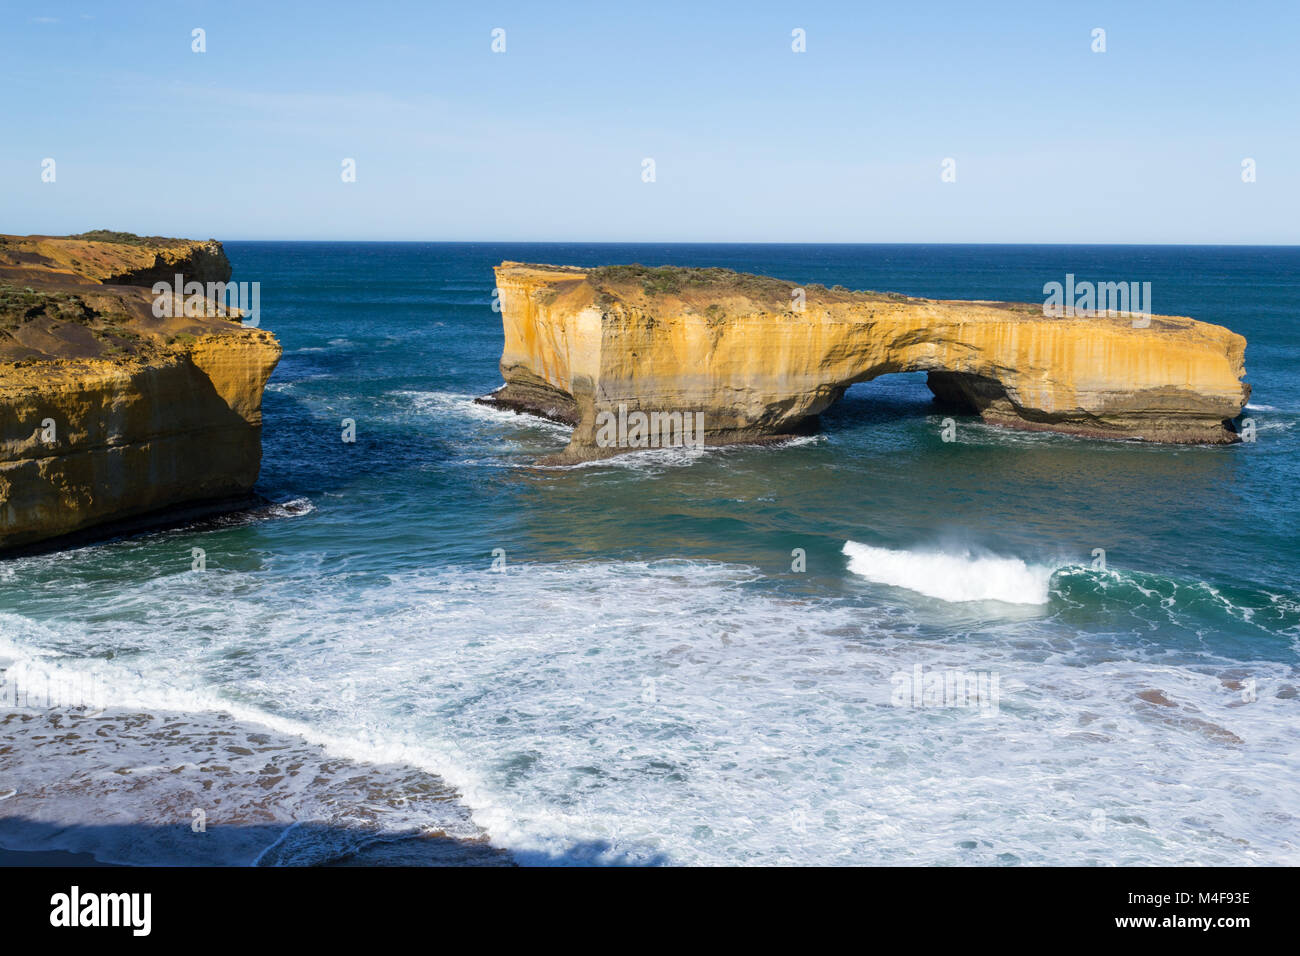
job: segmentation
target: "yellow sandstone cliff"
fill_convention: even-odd
[[[1243,382],[1245,338],[1224,328],[1183,317],[1154,316],[1141,328],[1128,316],[1046,317],[1041,305],[936,300],[809,286],[721,270],[615,266],[592,270],[505,262],[495,270],[506,339],[500,365],[506,384],[483,402],[538,414],[575,425],[570,443],[558,461],[579,461],[631,450],[610,444],[598,424],[629,413],[702,413],[705,445],[753,441],[805,431],[850,385],[888,373],[925,370],[935,395],[1001,425],[1089,436],[1183,443],[1224,443],[1238,440],[1231,424],[1249,397]]]
[[[95,528],[218,509],[248,498],[261,466],[261,393],[282,351],[270,332],[244,325],[237,315],[154,316],[152,284],[159,281],[227,282],[231,269],[219,242],[138,238],[124,234],[100,233],[68,238],[0,236],[0,552]]]

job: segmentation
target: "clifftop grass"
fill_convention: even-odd
[[[127,232],[99,229],[68,236],[65,238],[77,240],[103,242],[152,248],[175,245],[184,241],[172,238],[153,236],[144,237]]]
[[[125,312],[103,311],[93,307],[76,293],[19,288],[9,283],[0,282],[0,352],[8,338],[11,345],[26,325],[37,330],[39,335],[67,338],[59,329],[66,326],[79,326],[85,328],[94,344],[91,351],[97,351],[104,357],[140,355],[156,351],[156,344],[130,327],[134,318]],[[84,343],[78,354],[85,354]]]
[[[94,313],[79,296],[67,293],[39,291],[28,288],[22,289],[0,281],[0,328],[15,329],[27,321],[44,316],[60,320],[84,323],[91,319]]]
[[[839,285],[830,288],[818,283],[805,284],[716,267],[647,266],[632,264],[600,267],[587,271],[587,280],[598,294],[613,294],[639,288],[646,297],[671,296],[695,302],[710,298],[743,297],[772,309],[785,310],[791,307],[794,290],[802,288],[807,300],[825,303],[864,301],[910,301],[911,297],[902,294],[851,290]]]
[[[791,291],[799,284],[769,277],[737,272],[728,269],[713,267],[683,267],[671,266],[649,267],[638,264],[598,267],[587,272],[588,282],[599,291],[620,289],[638,285],[647,296],[674,295],[695,292],[744,295],[756,299],[774,299],[789,300]],[[823,290],[822,286],[805,286],[802,288]]]
[[[760,309],[781,312],[793,311],[795,289],[803,289],[806,306],[875,303],[917,303],[936,301],[900,293],[850,289],[838,284],[829,288],[819,283],[803,283],[741,272],[719,267],[646,266],[639,263],[589,268],[505,261],[502,266],[549,273],[557,279],[570,274],[575,282],[584,279],[595,294],[597,304],[605,308],[620,300],[639,300],[674,299],[687,306],[704,312],[712,322],[719,322],[727,315],[718,300],[745,299]],[[1008,311],[1027,314],[1041,313],[1041,304],[987,301],[979,304]],[[560,281],[536,293],[542,301],[550,302],[571,284]]]

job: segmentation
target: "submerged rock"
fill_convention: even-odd
[[[1250,395],[1243,382],[1245,338],[1225,328],[1184,317],[1046,316],[1042,305],[939,300],[810,286],[723,270],[618,266],[590,269],[505,262],[495,269],[505,333],[500,369],[506,384],[481,402],[545,416],[575,426],[569,446],[554,461],[575,462],[658,445],[673,415],[703,414],[703,445],[758,441],[815,429],[818,416],[853,384],[892,372],[925,371],[936,398],[998,425],[1095,437],[1178,443],[1227,443],[1239,440],[1231,425]]]

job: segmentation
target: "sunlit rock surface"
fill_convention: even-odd
[[[575,462],[631,450],[626,443],[610,445],[600,425],[630,412],[703,413],[705,445],[758,441],[805,431],[850,385],[892,372],[925,371],[936,397],[999,425],[1097,437],[1180,443],[1225,443],[1238,440],[1232,426],[1250,394],[1243,381],[1245,338],[1225,328],[1183,317],[1082,316],[1049,318],[1041,305],[919,299],[896,294],[829,289],[721,270],[614,266],[594,270],[504,262],[495,270],[506,340],[500,366],[506,385],[481,401],[574,424],[571,442],[556,461]]]
[[[193,512],[249,496],[261,463],[261,401],[263,389],[282,349],[269,332],[244,325],[238,316],[154,316],[152,284],[162,281],[226,282],[232,271],[219,242],[140,238],[123,234],[96,234],[96,239],[0,236],[0,551],[128,519],[148,519],[182,507]]]

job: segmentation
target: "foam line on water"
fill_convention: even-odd
[[[0,659],[6,685],[34,689],[38,697],[92,710],[167,711],[182,713],[219,713],[318,745],[334,755],[367,764],[401,764],[443,777],[465,795],[476,795],[480,806],[490,809],[492,801],[483,795],[475,773],[464,771],[453,743],[444,748],[429,740],[399,741],[361,726],[348,733],[328,732],[311,722],[277,714],[268,709],[214,692],[200,681],[162,666],[166,661],[151,661],[152,666],[133,668],[98,658],[79,658],[57,650],[34,650],[1,635],[46,630],[38,624],[16,615],[0,614]]]
[[[483,422],[512,425],[518,427],[536,427],[568,437],[572,430],[569,426],[534,415],[481,404],[475,401],[476,396],[446,391],[397,390],[386,393],[388,397],[399,400],[416,413],[437,416],[451,415]]]
[[[1294,818],[1296,701],[1290,665],[1265,661],[1228,666],[1194,648],[1176,659],[1163,647],[1133,647],[1118,661],[1112,644],[1053,617],[988,624],[973,634],[922,626],[907,609],[885,609],[857,600],[796,598],[774,593],[756,569],[712,561],[511,564],[504,573],[461,567],[414,570],[354,586],[345,575],[238,572],[173,575],[103,595],[92,619],[76,611],[41,622],[13,615],[0,618],[1,655],[28,658],[27,682],[82,671],[103,674],[104,702],[219,708],[323,743],[333,752],[424,767],[458,788],[478,825],[522,862],[667,861],[676,863],[871,862],[888,863],[1055,862],[1202,863],[1295,861],[1300,854],[1273,820]],[[1001,710],[898,705],[894,685],[917,668],[999,676]],[[1258,698],[1244,705],[1236,682],[1253,680]],[[1097,809],[1111,821],[1103,833],[1090,829]]]

